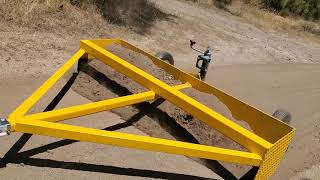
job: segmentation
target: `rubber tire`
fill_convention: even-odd
[[[174,60],[172,55],[168,52],[164,51],[161,51],[157,53],[156,54],[155,56],[160,59],[167,62],[168,63],[172,65],[174,65]]]
[[[292,117],[290,113],[286,110],[282,109],[278,109],[271,115],[274,117],[280,120],[285,123],[290,124],[291,119]]]

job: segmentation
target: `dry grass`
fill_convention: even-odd
[[[281,16],[275,12],[271,12],[263,8],[260,0],[236,0],[238,1],[233,0],[231,5],[224,6],[223,9],[235,16],[241,17],[241,19],[263,29],[279,31],[287,33],[290,32],[305,32],[312,35],[320,36],[320,21],[315,22],[304,20],[303,18],[289,17],[285,17]],[[194,2],[204,4],[208,6],[213,5],[215,0],[186,0]]]
[[[152,4],[142,0],[136,2],[121,0],[121,3],[112,3],[112,1],[104,1],[102,5],[100,1],[90,0],[76,0],[72,1],[68,0],[9,0],[0,5],[0,19],[24,27],[32,28],[37,30],[54,31],[63,29],[72,31],[85,30],[89,28],[94,29],[104,29],[112,23],[131,29],[141,34],[147,32],[155,20],[164,19],[168,20],[170,15],[163,13]],[[241,1],[234,1],[231,6],[227,6],[227,10],[232,14],[240,17],[250,23],[262,28],[286,32],[292,31],[299,32],[306,32],[318,36],[320,35],[320,22],[313,22],[281,16],[258,8],[259,5],[254,3],[257,1],[250,1],[250,4],[246,4]],[[212,5],[213,0],[192,0],[196,2]],[[76,5],[71,2],[82,2]],[[123,11],[124,7],[127,11]],[[129,6],[131,8],[125,8]]]
[[[73,27],[79,27],[90,24],[93,25],[98,25],[102,23],[103,19],[99,13],[94,5],[88,5],[85,7],[79,7],[71,5],[69,1],[67,0],[10,0],[0,6],[0,17],[6,21],[25,27],[28,27],[37,29],[52,30],[60,27],[64,28]]]
[[[123,26],[140,34],[146,33],[156,20],[168,20],[172,16],[161,11],[151,3],[146,0],[138,0],[132,1],[120,0],[116,1],[108,0],[103,1],[95,0],[10,0],[0,5],[0,19],[20,26],[40,30],[50,31],[61,30],[80,31],[94,29],[103,29],[112,24]]]

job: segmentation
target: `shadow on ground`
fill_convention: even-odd
[[[164,20],[169,21],[176,17],[176,16],[166,13],[161,10],[155,6],[152,2],[145,0],[136,0],[132,1],[124,0],[92,0],[88,3],[94,3],[104,18],[104,19],[113,24],[126,27],[134,31],[139,34],[144,34],[148,33],[154,22],[158,20]],[[71,0],[71,5],[82,6],[89,2],[84,0]]]
[[[0,160],[0,164],[3,169],[9,163],[19,164],[22,163],[31,166],[56,168],[86,171],[105,173],[121,175],[134,176],[155,178],[164,179],[210,179],[196,176],[182,174],[140,169],[116,167],[114,166],[99,165],[77,162],[68,162],[45,159],[33,158],[32,156],[57,148],[78,142],[78,141],[66,139],[47,144],[42,146],[21,152],[19,152],[30,139],[33,136],[30,134],[23,134],[20,138]],[[170,119],[171,117],[157,107],[166,100],[160,98],[151,103],[144,102],[137,105],[136,106],[139,112],[130,118],[128,121],[104,128],[103,130],[112,131],[118,130],[132,125],[143,117],[155,113],[165,118],[163,122],[162,127],[171,128],[166,130],[177,139],[182,141],[199,144],[199,143],[187,130],[182,127],[174,120]],[[116,88],[121,95],[127,95],[132,93],[129,90],[106,77],[105,75],[87,64],[80,63],[81,71],[87,73],[98,82],[106,85],[111,83],[113,88]],[[200,163],[204,165],[220,176],[225,179],[237,179],[234,175],[221,165],[218,161],[202,159]],[[74,73],[73,75],[57,95],[44,110],[43,112],[53,110],[58,104],[71,87],[77,77],[78,73]],[[257,168],[254,168],[240,179],[250,179],[256,172]],[[110,86],[105,87],[110,89]]]
[[[32,156],[60,147],[72,144],[79,141],[65,139],[48,144],[22,152],[18,152],[25,146],[32,136],[31,134],[23,134],[19,139],[10,149],[0,160],[0,167],[5,168],[8,163],[20,164],[22,163],[26,165],[38,167],[45,167],[65,169],[95,172],[112,174],[121,175],[133,176],[154,178],[163,179],[188,179],[213,180],[208,178],[182,174],[149,170],[130,168],[125,168],[113,166],[99,165],[77,162],[72,162],[58,161],[49,159],[45,159],[33,158]],[[43,112],[53,110],[57,106],[64,96],[68,91],[75,80],[78,74],[75,73],[69,80],[66,84],[58,94],[45,109]],[[105,130],[114,131],[126,127],[131,126],[133,122],[128,122],[120,123],[103,129]]]

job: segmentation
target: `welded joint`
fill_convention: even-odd
[[[11,126],[9,122],[6,120],[8,119],[0,118],[0,136],[5,136],[10,134]]]

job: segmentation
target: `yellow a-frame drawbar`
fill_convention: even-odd
[[[13,112],[7,118],[11,132],[18,132],[42,135],[105,144],[154,151],[169,153],[242,164],[259,167],[254,179],[266,179],[274,173],[284,155],[293,136],[295,129],[286,124],[247,104],[239,100],[187,73],[122,40],[116,39],[99,39],[97,40],[82,40],[78,52],[59,69],[38,89]],[[246,148],[248,152],[176,141],[162,139],[109,131],[101,130],[58,123],[60,121],[134,104],[154,99],[159,97],[163,98],[174,104],[241,145]],[[119,72],[132,79],[141,85],[149,89],[149,91],[131,95],[80,105],[34,114],[26,115],[29,109],[80,59],[87,59],[89,54]],[[175,86],[171,86],[140,69],[106,50],[105,47],[113,43],[115,43],[149,57],[153,63],[172,75],[175,79],[180,80],[182,84]],[[248,123],[253,132],[246,129],[183,93],[179,90],[187,88],[193,88],[202,92],[214,95],[229,108],[234,118],[238,120],[242,120]]]

